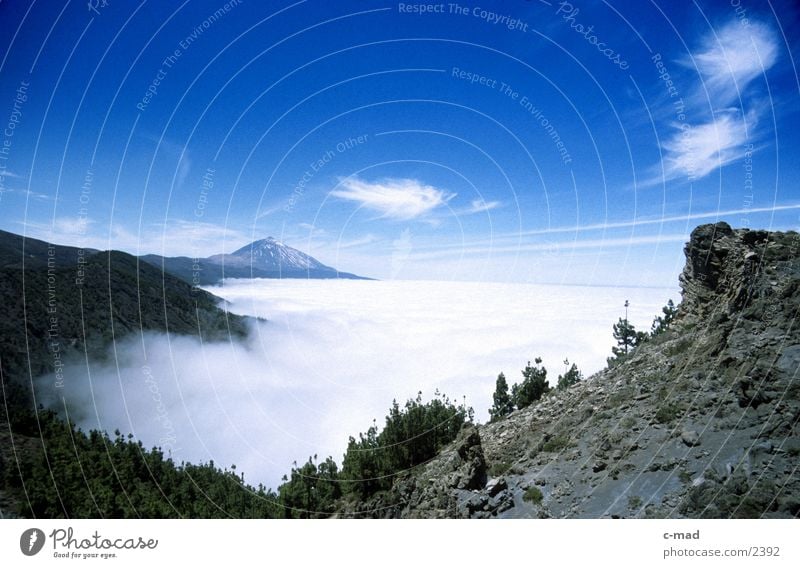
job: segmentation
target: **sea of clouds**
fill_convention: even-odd
[[[233,280],[207,290],[227,300],[231,312],[267,318],[254,323],[248,340],[202,344],[198,339],[149,333],[117,342],[105,363],[69,365],[65,370],[65,388],[56,393],[41,386],[42,398],[64,411],[83,429],[95,428],[132,434],[148,447],[159,446],[176,461],[213,462],[226,468],[234,463],[248,481],[276,488],[295,460],[300,464],[316,453],[321,458],[331,455],[340,463],[349,436],[367,429],[375,418],[380,426],[394,397],[401,403],[421,391],[427,400],[437,389],[474,407],[478,421],[486,421],[497,374],[502,370],[512,384],[527,361],[541,355],[553,387],[567,357],[587,375],[602,368],[613,344],[611,325],[624,314],[624,300],[630,300],[629,318],[638,329],[649,330],[653,318],[669,298],[679,301],[678,288],[624,288],[449,282],[314,280]],[[52,377],[43,377],[39,385],[52,385]]]

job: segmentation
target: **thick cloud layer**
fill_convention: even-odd
[[[611,326],[624,312],[624,300],[631,300],[630,319],[640,329],[646,329],[668,298],[678,299],[678,290],[569,287],[479,283],[264,280],[242,280],[209,290],[229,300],[232,312],[265,317],[268,321],[255,323],[248,342],[201,344],[197,339],[153,334],[117,342],[107,363],[67,367],[63,393],[70,417],[83,427],[131,432],[148,447],[159,445],[177,461],[213,461],[220,466],[235,464],[249,482],[276,487],[295,459],[300,463],[313,454],[341,459],[348,437],[366,429],[375,418],[380,425],[393,398],[403,401],[421,390],[427,399],[436,388],[475,407],[477,419],[486,420],[497,373],[503,370],[511,383],[518,380],[526,361],[542,355],[553,385],[566,356],[588,374],[603,367],[612,343]],[[50,392],[51,405],[63,406]],[[41,386],[53,383],[44,377]]]

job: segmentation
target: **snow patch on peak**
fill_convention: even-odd
[[[330,268],[308,255],[284,244],[270,236],[240,248],[231,255],[245,261],[256,267],[269,270],[322,270]]]

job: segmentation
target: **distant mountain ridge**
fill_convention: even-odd
[[[146,255],[139,258],[194,285],[211,285],[219,283],[223,278],[291,278],[314,279],[368,279],[327,266],[316,259],[271,237],[252,242],[229,254],[218,254],[203,258],[195,259],[187,257],[164,257],[157,255]]]
[[[369,278],[342,271],[324,264],[312,257],[271,237],[250,243],[229,254],[217,254],[202,258],[193,258],[184,256],[168,257],[153,254],[138,256],[139,259],[194,286],[213,285],[220,283],[223,278],[235,278],[350,279],[369,280]],[[0,230],[0,268],[40,268],[47,268],[49,258],[56,268],[75,266],[81,256],[83,261],[99,251],[95,249],[72,247],[43,241]]]

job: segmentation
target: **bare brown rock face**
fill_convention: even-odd
[[[494,423],[474,427],[433,460],[398,479],[393,488],[371,502],[341,511],[343,516],[512,518],[709,517],[785,518],[800,515],[800,474],[797,467],[800,450],[800,335],[797,318],[800,307],[800,234],[742,230],[719,223],[696,227],[685,247],[686,265],[680,277],[683,298],[671,329],[637,346],[623,361],[564,391],[551,392],[535,404]]]

